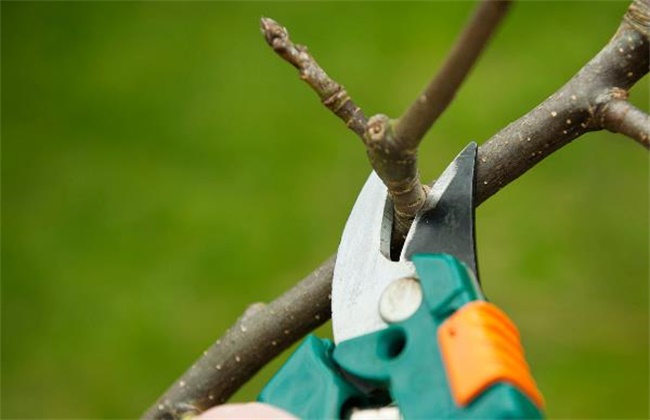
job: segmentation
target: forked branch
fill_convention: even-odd
[[[608,107],[627,97],[629,89],[649,71],[650,0],[635,0],[628,9],[619,28],[609,43],[567,83],[533,110],[497,133],[479,148],[477,171],[478,192],[477,202],[481,202],[518,177],[547,156],[587,132],[608,129]]]
[[[588,131],[605,129],[622,132],[643,144],[647,144],[648,132],[647,115],[625,102],[628,90],[649,71],[648,45],[650,14],[650,0],[634,0],[616,33],[606,46],[567,83],[537,107],[503,129],[480,146],[478,154],[476,204],[478,205],[552,153]],[[331,256],[326,262],[293,288],[266,306],[257,303],[207,351],[145,414],[144,418],[177,418],[200,412],[227,399],[262,367],[309,331],[319,326],[329,318],[331,282],[335,256]],[[344,113],[338,113],[356,133],[364,118],[350,100],[339,100],[338,104],[347,109]],[[328,98],[337,92],[336,85],[327,85]],[[319,68],[311,71],[323,71]]]
[[[318,94],[325,106],[342,120],[365,144],[372,167],[386,185],[394,205],[394,218],[391,249],[393,254],[398,254],[413,219],[423,204],[426,196],[426,191],[421,182],[417,166],[417,148],[427,131],[449,104],[509,7],[510,1],[483,0],[459,37],[439,72],[399,119],[393,120],[382,114],[375,115],[368,120],[341,84],[331,79],[304,46],[292,42],[286,29],[270,18],[262,18],[261,29],[266,40],[276,53],[299,70],[300,76]]]
[[[398,256],[413,219],[424,203],[426,192],[421,185],[417,168],[417,148],[427,132],[449,105],[510,7],[511,1],[482,0],[468,23],[457,39],[440,69],[423,91],[397,120],[389,121],[385,118],[379,117],[375,131],[380,134],[375,141],[379,144],[390,144],[395,151],[386,157],[379,154],[380,159],[371,160],[374,168],[392,192],[391,196],[395,205],[395,213],[391,246],[393,255]],[[397,171],[389,166],[385,177],[377,168],[385,165],[384,160],[394,161],[392,166],[398,168],[402,166],[400,162],[406,162],[403,172]]]

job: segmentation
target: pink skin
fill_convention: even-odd
[[[214,407],[206,411],[195,418],[197,420],[224,420],[247,419],[281,419],[292,420],[297,418],[283,410],[266,404],[253,402],[255,403],[232,404],[222,405]]]

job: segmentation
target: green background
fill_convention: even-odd
[[[333,77],[342,82],[365,112],[399,115],[440,64],[474,3],[350,3],[2,2],[2,418],[122,418],[139,416],[252,302],[271,300],[321,263],[334,251],[349,210],[370,169],[360,141],[320,105],[316,97],[266,45],[259,33],[259,16],[271,16],[289,28],[295,40],[305,43]],[[588,134],[552,156],[481,206],[477,213],[479,259],[485,292],[517,322],[551,417],[648,417],[648,154],[628,138],[608,133]],[[627,7],[627,2],[517,3],[452,105],[426,138],[420,154],[423,179],[432,180],[469,140],[481,142],[543,100],[566,81],[609,40]],[[252,399],[279,364],[274,363],[235,396],[237,400]],[[648,78],[632,90],[632,101],[647,110]]]

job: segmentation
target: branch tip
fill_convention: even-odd
[[[363,139],[366,129],[366,118],[362,111],[353,101],[345,88],[328,75],[309,52],[306,46],[295,44],[290,38],[287,29],[271,18],[261,17],[261,31],[267,43],[279,56],[298,70],[300,79],[304,81],[317,93],[325,107],[342,120],[347,127]]]
[[[262,16],[260,20],[260,29],[267,43],[272,47],[274,47],[274,42],[276,39],[285,40],[289,38],[289,34],[286,28],[281,25],[276,21],[271,18]]]

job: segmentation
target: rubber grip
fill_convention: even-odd
[[[531,399],[540,410],[544,407],[544,400],[533,378],[525,358],[518,330],[506,314],[493,304],[481,300],[467,303],[442,323],[438,330],[438,340],[452,396],[459,406],[466,406],[476,399],[482,392],[499,382],[510,383]]]

